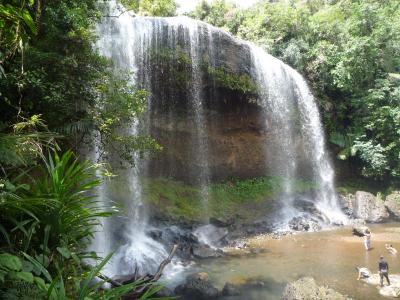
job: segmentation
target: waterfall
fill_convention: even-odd
[[[116,153],[111,153],[111,158],[106,162],[115,167],[117,178],[109,182],[107,180],[100,189],[99,195],[101,202],[115,203],[121,206],[122,216],[108,220],[103,225],[102,232],[96,234],[93,244],[91,248],[104,256],[114,250],[115,252],[111,260],[106,266],[105,273],[110,276],[133,273],[136,266],[141,273],[154,272],[159,263],[168,255],[163,246],[146,235],[146,229],[148,225],[146,211],[143,205],[140,178],[141,161],[136,153],[133,158],[134,165],[123,163],[121,169],[121,162]],[[151,31],[141,29],[142,23],[134,22],[128,12],[116,17],[105,18],[97,27],[99,38],[96,46],[101,54],[112,59],[115,65],[115,71],[124,70],[137,72],[132,84],[138,87],[139,79],[144,83],[149,82],[145,71],[143,78],[139,78],[139,70],[143,67],[147,49],[146,45],[152,40]],[[140,125],[137,120],[121,129],[133,136],[138,136]],[[108,15],[115,16],[120,14],[118,6],[115,2],[110,1]],[[138,60],[139,56],[143,60]]]
[[[191,152],[199,167],[199,171],[198,178],[200,186],[203,209],[205,213],[204,215],[207,216],[208,204],[208,190],[210,178],[208,163],[209,154],[207,140],[207,132],[206,121],[204,118],[204,100],[202,88],[201,63],[200,38],[203,31],[204,27],[199,25],[198,23],[190,19],[187,19],[186,26],[189,30],[190,50],[190,56],[192,63],[192,89],[191,102],[194,114],[194,125],[197,130],[193,140]]]
[[[205,23],[185,17],[159,18],[153,17],[134,17],[113,1],[107,1],[108,17],[103,18],[97,28],[99,39],[96,45],[101,54],[112,59],[117,68],[132,71],[134,75],[133,84],[150,92],[147,110],[142,119],[121,129],[135,136],[144,131],[151,134],[155,127],[176,129],[180,126],[183,133],[189,132],[186,127],[190,127],[191,131],[179,154],[189,156],[189,166],[179,165],[173,153],[167,151],[175,146],[171,141],[163,145],[169,160],[164,164],[157,164],[151,156],[141,162],[135,155],[135,167],[126,167],[118,171],[116,183],[107,183],[100,189],[100,196],[103,202],[116,202],[122,205],[125,213],[123,217],[113,219],[103,226],[103,232],[97,233],[92,249],[104,254],[112,250],[117,250],[107,270],[107,275],[122,274],[132,272],[132,267],[137,265],[144,271],[150,272],[167,254],[163,246],[146,235],[147,219],[146,209],[143,204],[143,189],[140,176],[151,176],[155,168],[165,176],[173,178],[177,170],[185,174],[186,179],[199,187],[205,213],[207,215],[209,188],[214,172],[210,166],[214,149],[209,145],[212,126],[208,120],[212,106],[220,95],[216,90],[216,82],[206,91],[204,87],[207,74],[203,67],[205,61],[212,68],[228,67],[233,72],[247,72],[258,85],[257,98],[265,119],[265,128],[278,131],[279,137],[273,145],[265,144],[265,149],[276,157],[273,161],[265,160],[265,169],[271,169],[273,174],[282,178],[283,191],[281,196],[286,220],[299,213],[294,204],[296,195],[295,183],[305,165],[316,187],[314,196],[310,199],[320,211],[328,223],[346,221],[339,207],[334,188],[334,172],[325,149],[324,137],[317,105],[304,79],[299,73],[254,45],[240,40],[219,29]],[[182,78],[171,78],[177,74],[165,75],[169,67],[165,53],[177,60],[177,64],[183,64],[179,72],[186,72]],[[242,52],[225,51],[224,46],[227,41]],[[177,79],[182,80],[179,90],[170,84]],[[244,62],[242,66],[236,67],[230,60]],[[305,158],[301,162],[299,153],[303,153]],[[116,163],[110,159],[109,164]]]
[[[298,147],[294,143],[296,134],[301,134],[303,141],[303,150],[311,166],[313,179],[316,186],[316,193],[313,201],[325,220],[330,223],[345,223],[347,219],[339,207],[334,187],[334,172],[325,148],[325,140],[317,105],[313,96],[304,79],[298,72],[253,44],[249,44],[251,51],[254,76],[259,84],[260,91],[259,95],[261,104],[271,117],[267,122],[273,122],[276,128],[280,128],[279,135],[281,139],[275,150],[279,153],[279,160],[272,162],[277,173],[282,172],[283,176],[284,194],[283,193],[285,218],[289,220],[297,213],[293,206],[294,196],[293,183],[296,178],[297,161],[295,152]]]
[[[295,99],[292,79],[289,74],[285,65],[277,59],[266,53],[261,49],[249,43],[252,55],[254,76],[260,88],[259,95],[260,104],[270,117],[266,119],[266,127],[279,128],[280,143],[273,147],[274,155],[277,159],[271,162],[266,161],[267,164],[272,164],[273,172],[283,178],[283,193],[282,197],[283,207],[283,211],[286,219],[290,219],[297,214],[293,207],[294,196],[293,183],[296,177],[296,158],[295,147],[293,143],[295,134],[293,120],[295,113]]]

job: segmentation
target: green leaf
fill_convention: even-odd
[[[9,236],[5,228],[0,224],[0,231],[3,235],[8,245],[11,246],[11,242],[10,241]]]
[[[44,291],[47,291],[47,288],[45,282],[42,278],[38,277],[34,277],[34,281],[39,288]]]
[[[32,272],[34,270],[34,266],[31,262],[24,260],[22,262],[22,270],[26,272]]]
[[[32,33],[36,34],[37,32],[36,24],[34,22],[28,10],[24,9],[22,12],[22,17],[25,23],[30,29]]]
[[[18,257],[7,253],[2,253],[4,254],[0,254],[0,267],[3,268],[14,271],[18,271],[22,269],[22,264],[19,258]]]
[[[71,256],[71,254],[69,250],[65,247],[58,247],[56,248],[59,253],[65,258],[69,259]]]
[[[7,273],[3,271],[0,270],[0,282],[4,282],[5,281],[5,277]]]
[[[23,252],[22,254],[33,264],[38,271],[39,274],[43,274],[50,283],[52,280],[52,278],[50,274],[44,266],[39,263],[39,262],[29,255]]]
[[[0,78],[2,78],[2,75],[5,79],[7,77],[3,67],[0,65]]]
[[[34,277],[32,273],[28,272],[20,271],[22,272],[19,272],[15,273],[15,277],[18,279],[20,279],[24,281],[29,283],[33,283],[34,281]]]
[[[105,257],[101,263],[94,267],[87,277],[86,277],[80,290],[78,296],[77,300],[83,300],[89,295],[90,291],[90,284],[94,277],[96,276],[112,257],[113,253],[110,253]]]
[[[71,256],[73,260],[74,260],[76,264],[80,264],[80,260],[79,256],[73,253],[72,252]]]
[[[43,254],[40,254],[35,256],[36,260],[41,263],[42,266],[47,267],[48,267],[50,262],[49,257]]]

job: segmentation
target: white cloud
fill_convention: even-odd
[[[179,5],[178,13],[182,13],[187,12],[194,10],[194,9],[201,0],[176,0],[176,1]],[[257,2],[259,0],[232,0],[230,1],[242,7],[248,7]],[[212,2],[212,0],[207,0],[208,2]]]

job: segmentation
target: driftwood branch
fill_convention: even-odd
[[[166,259],[162,261],[158,268],[157,272],[153,275],[147,275],[134,279],[142,282],[142,286],[139,288],[133,291],[128,295],[131,296],[139,296],[141,295],[156,282],[160,279],[165,268],[172,260],[178,248],[178,244],[177,244],[175,245],[174,245],[170,253]]]
[[[119,287],[123,285],[119,282],[114,280],[103,274],[100,273],[96,276],[99,278],[105,281],[106,282],[110,283],[113,287]]]
[[[141,282],[140,288],[131,291],[126,299],[133,299],[130,297],[137,297],[141,295],[155,283],[159,280],[162,275],[165,268],[172,260],[178,249],[179,244],[175,244],[171,250],[167,258],[162,261],[159,266],[155,274],[153,275],[148,274],[143,276],[138,277],[138,268],[139,267],[135,266],[135,270],[133,276],[128,280],[122,283],[115,280],[101,273],[97,275],[97,277],[109,283],[114,287],[120,287],[127,284],[137,281]],[[132,298],[135,299],[137,298]]]
[[[162,275],[164,268],[170,263],[176,252],[178,248],[178,244],[175,244],[172,249],[168,257],[160,264],[158,269],[156,273],[155,273],[153,277],[153,281],[157,281]]]

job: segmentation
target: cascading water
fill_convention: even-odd
[[[284,195],[284,212],[287,220],[291,219],[297,213],[293,206],[294,193],[293,186],[296,175],[297,164],[295,151],[298,147],[294,143],[296,134],[302,134],[304,152],[311,163],[313,180],[317,188],[314,202],[326,221],[337,223],[345,223],[347,219],[339,207],[334,188],[334,172],[325,149],[325,141],[317,105],[303,77],[295,70],[268,54],[263,50],[255,45],[249,44],[251,50],[254,76],[257,80],[260,90],[260,99],[263,106],[268,112],[270,119],[266,122],[275,122],[274,126],[280,129],[279,135],[281,140],[275,151],[278,151],[280,158],[273,163],[275,168],[282,171],[283,175]],[[296,124],[299,128],[296,133],[295,129]],[[298,120],[295,119],[298,114]]]
[[[293,69],[289,68],[295,83],[295,90],[298,100],[300,113],[302,118],[302,133],[304,140],[305,148],[305,152],[312,163],[314,179],[318,186],[316,198],[316,206],[331,223],[339,223],[346,224],[347,218],[338,206],[338,201],[334,185],[334,171],[329,158],[325,149],[325,140],[318,109],[313,96],[304,79],[300,74]]]
[[[102,185],[100,196],[102,201],[114,201],[122,206],[123,215],[117,220],[108,221],[112,224],[103,224],[103,237],[96,235],[92,248],[103,255],[107,254],[112,250],[116,251],[106,268],[105,273],[109,275],[133,273],[136,267],[142,272],[154,272],[157,265],[168,255],[163,246],[146,235],[145,231],[147,224],[145,208],[143,207],[141,185],[139,181],[139,169],[140,163],[139,158],[136,153],[133,158],[134,166],[126,165],[117,170],[118,178]],[[116,17],[107,17],[98,26],[99,39],[96,46],[101,54],[112,59],[116,67],[116,72],[120,70],[137,71],[141,65],[137,61],[137,57],[146,57],[145,48],[137,45],[146,45],[151,35],[146,35],[148,30],[140,30],[140,24],[133,23],[130,14],[126,13]],[[138,135],[140,122],[136,121],[122,129],[134,136]],[[110,1],[108,15],[110,16],[120,14],[116,3]],[[121,164],[117,154],[112,154],[109,164]],[[103,245],[104,236],[108,238]],[[137,78],[131,84],[136,84]]]
[[[280,143],[276,144],[273,150],[277,160],[272,162],[266,161],[267,164],[272,164],[273,173],[279,175],[283,180],[283,193],[282,197],[284,217],[286,219],[291,219],[298,213],[293,206],[294,197],[293,182],[296,177],[296,149],[293,143],[295,134],[294,127],[295,105],[296,105],[292,80],[286,69],[284,64],[280,61],[264,52],[265,51],[249,43],[252,55],[254,76],[259,86],[259,100],[261,105],[267,112],[266,127],[279,128]]]
[[[325,149],[325,143],[318,110],[313,97],[305,81],[299,73],[254,45],[240,41],[221,30],[204,23],[184,17],[163,18],[135,17],[126,12],[113,1],[108,1],[108,16],[98,26],[99,40],[97,44],[100,53],[112,59],[117,67],[135,72],[134,84],[138,87],[147,90],[151,94],[144,119],[123,129],[136,136],[142,129],[151,134],[154,127],[178,128],[180,123],[192,127],[184,149],[178,154],[190,156],[190,167],[185,170],[190,181],[200,187],[204,210],[207,211],[208,188],[215,169],[211,170],[210,163],[213,151],[209,144],[211,125],[209,119],[211,103],[207,97],[215,99],[222,96],[216,92],[215,83],[205,91],[205,72],[203,67],[204,61],[212,68],[222,68],[224,63],[235,69],[229,60],[244,61],[248,65],[238,68],[250,74],[258,85],[258,102],[263,109],[266,120],[265,127],[279,130],[279,137],[273,145],[265,145],[277,159],[265,162],[275,176],[283,177],[283,210],[287,219],[291,218],[299,212],[294,206],[295,191],[294,184],[299,175],[300,163],[298,156],[299,151],[304,153],[317,191],[312,201],[329,222],[342,222],[346,219],[338,207],[336,196],[334,190],[334,174]],[[167,255],[162,245],[146,236],[147,219],[142,202],[142,187],[139,177],[149,172],[151,159],[147,159],[144,167],[135,156],[136,168],[128,168],[120,171],[118,184],[109,184],[102,188],[101,195],[103,201],[114,200],[122,203],[126,211],[126,216],[104,227],[103,237],[99,237],[93,244],[94,250],[103,253],[119,247],[114,259],[108,268],[108,274],[121,274],[131,272],[135,264],[149,272]],[[189,58],[188,66],[184,66],[180,72],[187,72],[179,91],[170,86],[174,78],[165,76],[163,67],[166,63],[164,52],[171,53],[174,58],[181,52]],[[169,160],[162,168],[162,172],[173,178],[174,170],[182,166],[174,162],[175,157],[171,154]],[[240,58],[234,57],[240,55],[234,51],[226,53],[222,46],[228,39],[235,49],[244,49]],[[163,145],[168,149],[175,146],[172,142]],[[108,237],[109,243],[102,243],[104,236]],[[177,58],[176,64],[186,60]],[[182,128],[184,134],[190,131]],[[185,113],[181,113],[183,106]]]
[[[192,20],[188,19],[187,26],[189,32],[190,48],[190,55],[192,63],[192,103],[194,115],[194,125],[196,129],[196,134],[192,142],[192,154],[196,161],[199,167],[199,180],[202,202],[205,215],[207,215],[208,205],[208,196],[209,176],[208,159],[209,155],[208,151],[206,122],[204,118],[204,101],[202,89],[202,80],[200,67],[201,61],[201,54],[199,50],[200,41],[200,37],[204,27],[199,25],[198,23]]]

